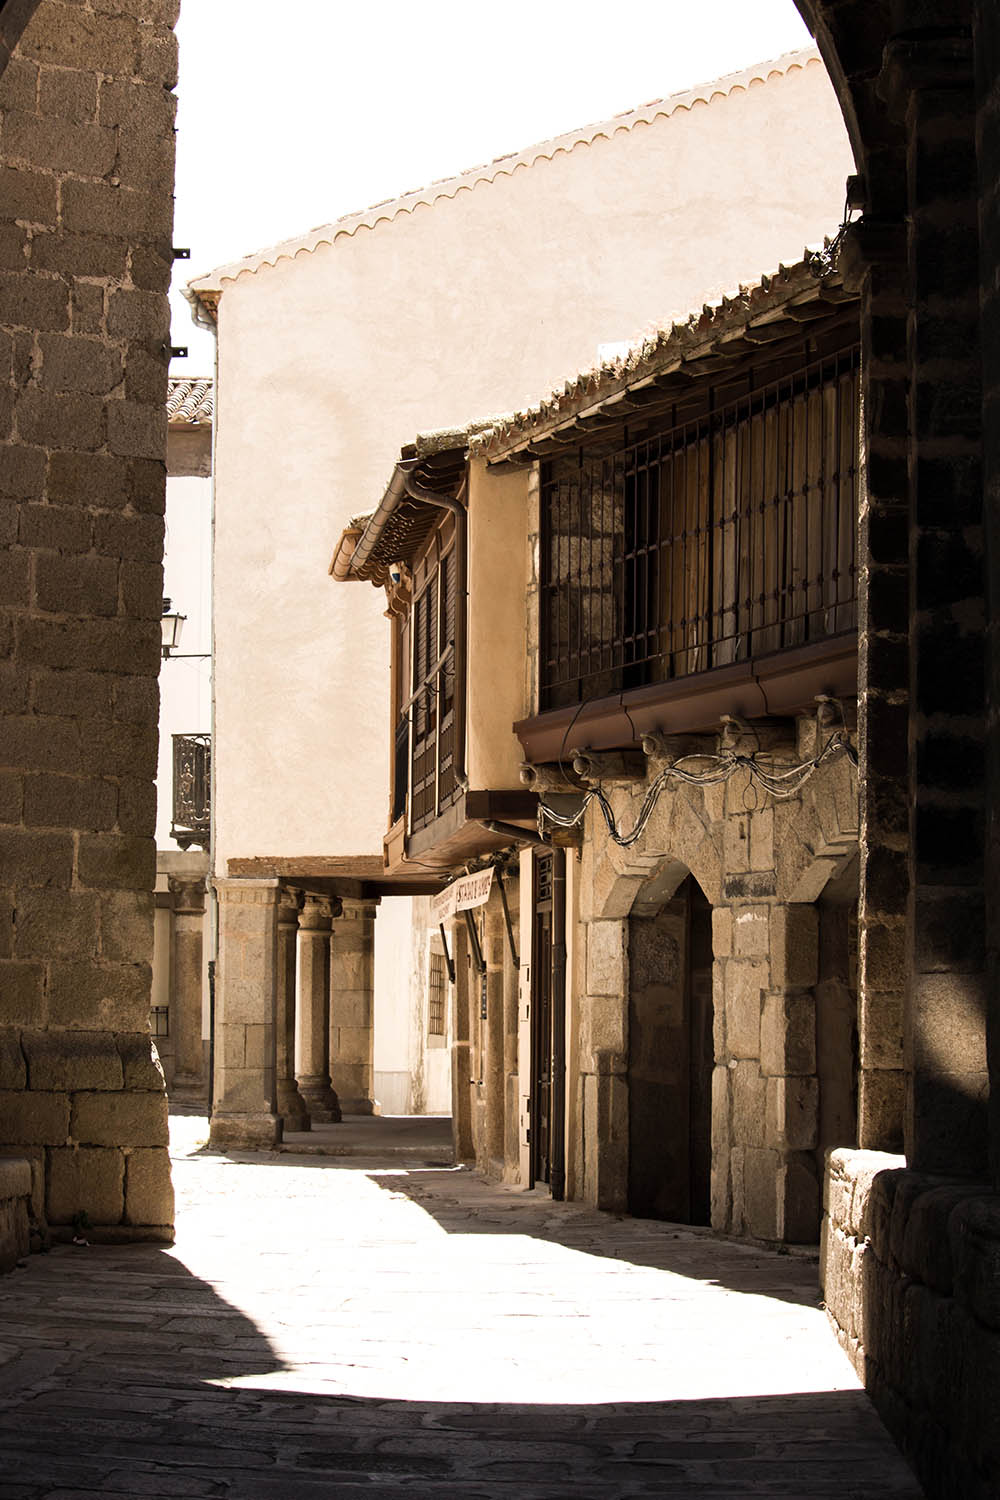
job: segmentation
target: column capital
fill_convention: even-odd
[[[839,260],[839,268],[845,287],[853,291],[860,291],[867,273],[874,266],[905,266],[907,252],[906,229],[902,220],[875,218],[867,214],[847,228],[842,239]]]
[[[341,910],[337,915],[336,920],[348,921],[375,920],[379,903],[378,898],[362,900],[345,898],[340,902]]]
[[[277,878],[256,879],[215,876],[213,882],[220,903],[254,905],[276,905],[279,899],[281,883]]]
[[[205,906],[206,880],[204,876],[195,876],[169,875],[168,880],[168,889],[172,898],[172,905],[174,913],[202,914]]]
[[[278,917],[279,927],[297,928],[299,917],[303,902],[302,893],[294,888],[283,887],[279,898]]]
[[[331,923],[331,908],[328,900],[307,894],[304,899],[298,918],[299,928],[304,931],[329,932]]]

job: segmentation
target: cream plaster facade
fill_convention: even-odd
[[[374,853],[384,833],[387,754],[387,636],[379,595],[331,587],[323,569],[334,540],[351,515],[372,505],[402,435],[523,405],[571,369],[589,366],[608,339],[627,338],[780,261],[798,258],[803,243],[833,232],[840,218],[851,160],[841,116],[821,62],[805,52],[599,128],[410,198],[195,281],[194,293],[218,308],[218,435],[216,459],[216,872],[235,857]]]

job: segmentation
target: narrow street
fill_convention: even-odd
[[[817,1301],[813,1258],[768,1253],[653,1222],[618,1218],[487,1185],[467,1170],[288,1154],[230,1158],[200,1152],[201,1120],[175,1120],[179,1236],[177,1246],[59,1247],[0,1282],[0,1424],[3,1430],[0,1500],[79,1500],[83,1496],[217,1497],[221,1500],[319,1500],[402,1494],[460,1500],[695,1496],[703,1500],[742,1496],[920,1497],[920,1492],[836,1346]]]

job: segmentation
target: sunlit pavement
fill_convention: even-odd
[[[829,1332],[817,1299],[814,1261],[717,1241],[705,1233],[606,1215],[487,1185],[465,1169],[363,1166],[353,1159],[267,1155],[225,1158],[200,1150],[204,1121],[174,1120],[179,1237],[176,1247],[61,1247],[0,1282],[0,1423],[5,1461],[0,1472],[0,1500],[74,1500],[81,1496],[218,1497],[222,1500],[320,1500],[401,1494],[460,1500],[654,1496],[918,1497],[921,1492],[888,1438]]]

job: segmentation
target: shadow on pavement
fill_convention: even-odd
[[[0,1500],[82,1500],[99,1495],[161,1500],[349,1500],[354,1497],[402,1496],[454,1500],[626,1500],[630,1497],[673,1496],[710,1500],[762,1495],[872,1500],[883,1495],[918,1500],[922,1493],[889,1442],[865,1394],[854,1390],[710,1399],[563,1405],[555,1384],[550,1404],[370,1399],[351,1396],[351,1363],[333,1380],[322,1367],[293,1369],[251,1318],[188,1270],[172,1251],[140,1245],[77,1250],[61,1247],[5,1280],[0,1350]],[[449,1225],[452,1206],[421,1204]],[[475,1329],[470,1329],[469,1359],[475,1360]],[[513,1215],[510,1231],[525,1232]]]
[[[396,1175],[369,1174],[384,1190],[405,1196],[431,1216],[448,1234],[475,1235],[519,1234],[589,1254],[669,1272],[740,1292],[776,1298],[800,1306],[815,1307],[819,1304],[818,1255],[811,1247],[789,1254],[720,1237],[708,1229],[605,1213],[573,1203],[556,1203],[541,1194],[503,1193],[473,1173],[464,1172],[462,1197],[449,1192],[448,1173],[429,1171]],[[481,1209],[476,1206],[476,1186],[484,1197]]]

